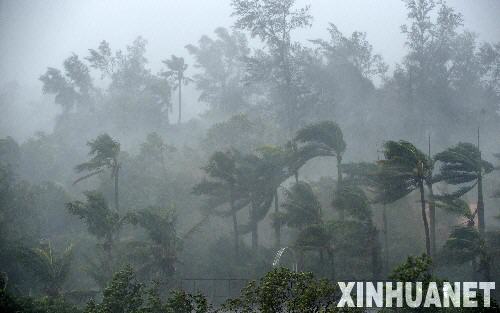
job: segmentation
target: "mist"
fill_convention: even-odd
[[[180,303],[189,303],[187,312],[239,312],[244,308],[266,313],[268,284],[284,287],[281,309],[298,301],[312,311],[340,298],[335,283],[341,281],[500,281],[500,200],[500,0],[390,0],[386,1],[276,0],[61,1],[0,0],[0,247],[0,303],[17,312],[108,312],[112,302],[123,312],[138,298],[136,312],[181,312]],[[314,309],[302,297],[310,292],[316,296]],[[241,292],[245,285],[256,297]],[[304,285],[308,291],[286,289]],[[214,306],[204,311],[204,301]]]

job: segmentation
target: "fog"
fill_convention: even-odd
[[[115,48],[123,48],[139,35],[148,40],[147,57],[153,70],[159,70],[161,61],[172,54],[186,54],[184,46],[197,41],[202,34],[210,34],[218,27],[231,27],[234,21],[228,1],[177,0],[157,1],[122,1],[118,0],[62,1],[55,0],[39,1],[22,0],[16,1],[0,0],[0,84],[16,81],[31,100],[38,99],[42,83],[37,79],[48,67],[58,67],[63,59],[72,53],[85,55],[90,47],[96,47],[101,40],[106,40]],[[335,23],[342,33],[351,33],[356,30],[365,32],[376,53],[380,53],[391,67],[402,60],[404,53],[404,38],[399,28],[406,20],[404,3],[398,0],[381,1],[367,0],[341,1],[319,0],[312,2],[301,0],[298,4],[311,4],[312,27],[297,31],[295,39],[302,42],[324,37],[329,23]],[[467,29],[477,33],[481,40],[494,41],[500,39],[500,2],[495,0],[470,1],[464,0],[450,0],[448,4],[463,14]],[[187,116],[194,117],[207,108],[197,102],[195,95],[188,99]],[[18,135],[23,139],[39,127],[47,131],[52,125],[33,121],[33,128],[26,124],[27,130]],[[19,113],[21,119],[23,114],[41,116],[35,108],[28,107]],[[50,120],[57,112],[57,108],[46,106],[44,110]]]
[[[0,281],[0,312],[84,313],[203,312],[282,312],[295,305],[308,312],[321,312],[339,300],[337,281],[500,281],[500,0],[433,0],[168,0],[126,1],[0,0]],[[269,288],[282,291],[283,297],[270,297]]]

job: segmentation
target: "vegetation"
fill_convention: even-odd
[[[400,63],[390,68],[368,41],[366,32],[343,33],[331,23],[326,38],[296,43],[294,33],[312,24],[310,6],[299,7],[294,0],[231,0],[235,26],[230,30],[222,28],[185,47],[192,58],[171,55],[157,75],[147,61],[147,41],[140,36],[122,50],[113,50],[106,40],[83,56],[73,54],[63,61],[61,69],[49,67],[40,77],[43,93],[60,108],[52,132],[34,134],[24,141],[7,136],[0,138],[0,312],[150,313],[155,312],[353,312],[335,307],[340,295],[335,282],[372,280],[429,281],[444,277],[455,281],[500,280],[499,171],[489,160],[498,153],[500,86],[500,43],[482,43],[463,27],[463,16],[444,2],[431,0],[404,0],[408,18],[401,30],[406,39],[406,53]],[[206,112],[190,119],[184,105],[194,95],[207,106]],[[8,120],[9,97],[0,96],[0,131]],[[169,114],[178,100],[178,121],[172,125]],[[14,127],[6,135],[16,136]]]

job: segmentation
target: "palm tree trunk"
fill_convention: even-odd
[[[258,245],[258,223],[257,221],[255,209],[256,207],[254,203],[251,204],[250,213],[250,217],[249,222],[251,226],[252,245],[252,249],[254,253],[257,253]]]
[[[478,175],[477,183],[478,199],[477,203],[478,221],[478,228],[481,235],[482,236],[484,235],[485,229],[485,216],[484,207],[483,192],[482,175],[480,172]]]
[[[337,155],[337,191],[340,191],[341,186],[342,182],[342,176],[341,167],[342,157],[339,155]],[[339,213],[339,217],[340,221],[344,221],[345,217],[345,213],[343,208],[340,208]]]
[[[423,220],[425,233],[426,247],[426,252],[428,256],[431,256],[431,249],[430,238],[428,221],[426,212],[425,197],[424,190],[424,186],[422,181],[420,181],[419,184],[420,195],[421,205],[422,218]]]
[[[275,228],[276,244],[276,249],[279,249],[281,245],[281,221],[277,222]],[[278,189],[275,190],[274,203],[276,216],[277,216],[279,220],[279,206]]]
[[[389,260],[389,250],[388,229],[388,224],[386,208],[386,204],[384,202],[383,207],[383,225],[384,231],[383,229],[384,243],[384,261],[383,268],[385,274],[389,271],[388,258]]]
[[[377,280],[380,276],[379,249],[377,237],[377,231],[376,229],[373,225],[370,231],[370,236],[369,240],[371,253],[371,262],[372,278],[373,280]]]
[[[119,177],[119,165],[116,165],[115,173],[114,178],[114,189],[115,207],[116,211],[119,211],[119,191],[118,187]]]
[[[233,186],[231,186],[230,195],[230,208],[232,213],[233,229],[234,242],[235,254],[238,259],[239,256],[239,238],[238,229],[237,218],[234,206],[234,195]]]
[[[257,221],[253,221],[252,224],[252,250],[255,252],[253,253],[257,253],[258,245],[258,225]]]
[[[430,229],[431,247],[431,251],[432,255],[430,256],[434,257],[436,253],[436,215],[435,210],[434,197],[432,183],[428,183],[427,188],[429,192],[429,215]]]
[[[233,228],[234,243],[235,253],[236,257],[239,257],[239,239],[238,228],[236,212],[233,212],[232,214]]]
[[[182,123],[181,122],[181,118],[182,104],[182,95],[181,97],[182,91],[182,76],[181,76],[178,82],[179,91],[178,96],[178,124]]]

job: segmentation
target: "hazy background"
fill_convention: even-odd
[[[122,49],[139,35],[148,40],[147,55],[153,72],[160,70],[161,62],[172,54],[184,56],[192,63],[184,46],[191,43],[196,43],[202,34],[211,34],[217,26],[230,27],[232,23],[230,0],[145,0],[141,1],[121,0],[99,0],[77,1],[49,0],[43,1],[21,0],[0,0],[0,87],[12,81],[17,82],[20,101],[17,114],[25,123],[23,130],[13,136],[23,139],[37,129],[50,130],[54,116],[58,109],[47,101],[40,102],[41,84],[38,78],[49,66],[60,68],[63,60],[73,52],[83,57],[88,55],[87,49],[97,47],[100,41],[107,40],[113,49]],[[391,67],[400,60],[404,53],[404,37],[399,30],[399,26],[405,23],[406,13],[403,2],[399,0],[353,0],[347,1],[325,0],[300,0],[296,5],[311,4],[311,14],[314,18],[312,27],[295,34],[298,41],[326,37],[326,29],[329,22],[334,22],[342,33],[349,34],[355,30],[365,31],[376,53],[380,53]],[[500,0],[451,0],[447,3],[463,14],[466,28],[478,34],[480,40],[494,42],[500,40]],[[203,104],[198,104],[192,91],[186,98],[186,117],[193,117],[206,108]]]

